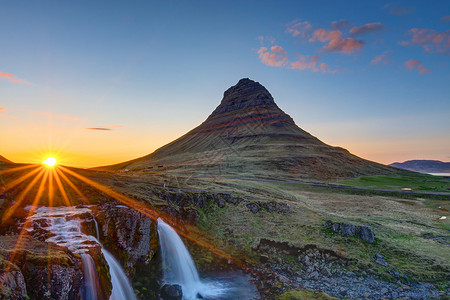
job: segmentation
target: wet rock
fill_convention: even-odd
[[[177,284],[169,285],[171,284],[167,284],[163,285],[160,292],[160,296],[162,300],[182,300],[183,297],[182,290],[181,286]]]

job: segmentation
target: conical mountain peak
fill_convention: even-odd
[[[276,106],[273,97],[265,87],[259,83],[254,81],[247,78],[243,78],[235,85],[231,87],[224,92],[224,96],[220,104],[212,114],[213,115],[232,111],[254,106]]]
[[[144,157],[110,167],[110,169],[152,169],[156,166],[164,167],[164,171],[198,174],[215,174],[250,177],[263,177],[314,180],[324,180],[376,174],[391,174],[395,169],[368,161],[355,156],[342,148],[329,146],[296,125],[292,118],[278,107],[269,91],[259,83],[244,77],[235,85],[226,90],[220,104],[204,122],[184,135]]]

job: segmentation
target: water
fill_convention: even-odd
[[[428,173],[428,174],[436,176],[450,176],[450,173],[440,173],[430,172],[432,173]]]
[[[112,293],[109,300],[136,300],[136,297],[129,281],[127,277],[123,271],[120,265],[114,257],[106,250],[102,247],[102,253],[109,266],[112,284],[113,288],[112,289]]]
[[[100,286],[95,263],[92,257],[89,253],[89,249],[93,247],[101,247],[101,251],[109,267],[110,275],[112,283],[112,292],[109,300],[135,300],[136,298],[131,285],[128,279],[120,265],[115,259],[101,244],[98,240],[99,234],[98,226],[97,222],[91,213],[90,207],[39,207],[35,213],[27,219],[32,222],[32,226],[26,229],[31,232],[37,229],[54,235],[46,239],[46,242],[50,242],[62,246],[67,247],[71,252],[80,254],[83,264],[84,283],[83,300],[94,300],[98,298],[98,293]],[[97,239],[82,232],[81,228],[82,218],[87,214],[91,214],[95,223]]]
[[[95,263],[91,255],[87,254],[81,254],[81,257],[83,264],[84,281],[83,298],[85,300],[96,300],[97,298],[99,287],[98,272],[97,274]]]
[[[198,273],[191,256],[181,239],[173,228],[168,225],[160,218],[158,220],[158,230],[163,266],[164,282],[171,284],[179,284],[182,288],[184,298],[191,299],[196,299],[198,293],[202,292],[202,285]]]
[[[183,297],[184,300],[199,299],[200,294],[202,299],[226,300],[233,299],[259,299],[256,287],[249,282],[250,278],[241,272],[230,272],[223,274],[213,274],[213,276],[200,279],[197,269],[187,248],[175,230],[159,218],[158,221],[158,230],[162,260],[163,272],[163,279],[164,283],[173,284],[178,284],[182,287]]]

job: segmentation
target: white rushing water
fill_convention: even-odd
[[[114,257],[106,250],[102,248],[103,255],[109,266],[112,284],[113,288],[111,293],[110,300],[135,300],[137,299],[132,288],[130,283],[127,277],[123,271],[120,265]]]
[[[99,236],[98,225],[89,207],[40,207],[27,219],[33,223],[27,230],[31,232],[37,229],[53,234],[46,241],[62,246],[67,247],[71,252],[80,254],[83,263],[84,285],[83,300],[94,300],[98,299],[98,291],[100,287],[96,267],[94,260],[89,253],[89,248],[101,246],[101,251],[109,267],[110,275],[112,283],[112,292],[109,300],[135,300],[136,298],[131,285],[126,275],[120,265],[115,259],[101,244],[98,240]],[[95,224],[97,238],[83,233],[81,229],[81,224],[85,215],[91,215]]]
[[[198,299],[200,295],[207,298],[222,295],[226,290],[218,283],[203,283],[200,279],[198,272],[190,254],[183,242],[175,230],[160,218],[158,220],[158,232],[160,244],[163,267],[163,279],[165,283],[172,284],[178,284],[182,287],[183,299]]]

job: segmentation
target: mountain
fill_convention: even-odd
[[[419,172],[427,172],[446,173],[450,172],[450,162],[444,162],[437,160],[409,160],[401,163],[399,162],[393,162],[390,166],[402,169]]]
[[[235,175],[265,178],[315,180],[323,180],[399,172],[396,169],[360,158],[339,147],[334,147],[326,144],[297,126],[291,117],[280,109],[267,89],[257,82],[244,78],[226,91],[220,104],[204,122],[179,138],[146,156],[120,164],[99,168],[112,170],[129,169],[127,170],[162,169],[171,172],[187,172],[192,175],[216,174],[231,176]]]
[[[0,163],[12,163],[12,162],[0,155]]]

